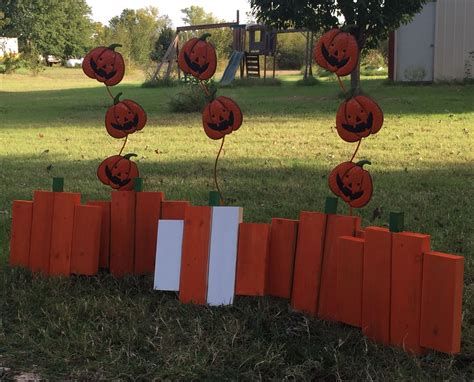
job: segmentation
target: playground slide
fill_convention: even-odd
[[[220,81],[221,86],[222,85],[228,85],[234,80],[236,72],[242,59],[243,59],[244,53],[244,52],[237,51],[233,51],[229,60],[228,64]]]

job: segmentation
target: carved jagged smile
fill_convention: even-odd
[[[103,69],[98,67],[96,62],[91,58],[90,60],[90,64],[94,72],[99,75],[99,76],[108,80],[115,76],[117,72],[116,70],[111,71],[113,72],[108,73]]]
[[[232,111],[230,111],[229,118],[229,119],[216,124],[217,123],[209,123],[207,124],[210,129],[217,131],[222,131],[227,129],[228,128],[233,126],[234,122],[234,115]]]
[[[363,195],[363,191],[361,191],[353,193],[352,190],[345,186],[339,174],[337,174],[336,179],[339,190],[340,189],[344,196],[345,196],[351,199],[349,200],[354,200],[359,198]]]
[[[191,60],[187,54],[188,53],[184,53],[184,58],[187,65],[194,71],[200,74],[204,73],[208,68],[209,67],[209,63],[205,63],[204,65],[201,65]]]
[[[342,127],[346,130],[353,133],[359,133],[363,132],[367,130],[371,130],[372,129],[373,121],[373,116],[372,112],[370,112],[367,118],[367,122],[361,122],[357,123],[354,125],[346,124],[342,123]]]
[[[138,122],[138,117],[139,116],[135,115],[134,119],[126,122],[122,124],[118,124],[114,123],[111,124],[114,129],[122,131],[127,131],[137,127],[139,120]]]
[[[343,67],[348,63],[349,59],[348,57],[344,58],[340,60],[335,56],[329,53],[329,52],[323,43],[321,48],[323,56],[328,63],[332,66],[336,67],[339,69]]]
[[[122,187],[126,185],[130,182],[130,179],[127,179],[123,180],[118,177],[114,176],[108,166],[105,167],[105,172],[108,179],[114,184],[120,186],[118,187]]]

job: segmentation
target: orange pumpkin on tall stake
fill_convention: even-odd
[[[204,130],[208,137],[215,140],[222,138],[226,135],[238,129],[241,125],[243,120],[243,116],[241,110],[235,101],[227,97],[219,96],[208,104],[203,111],[202,115],[202,119]]]
[[[359,50],[357,42],[354,36],[348,33],[344,32],[337,28],[334,28],[323,34],[316,44],[313,53],[316,63],[327,70],[336,74],[339,76],[345,76],[351,73],[357,66],[359,58]]]
[[[120,101],[121,92],[114,97],[114,105],[108,109],[105,118],[105,124],[108,134],[115,138],[122,138],[137,131],[142,129],[145,125],[147,121],[147,116],[143,108],[137,103],[131,100],[127,99]]]
[[[127,154],[123,156],[119,155],[114,155],[107,158],[99,165],[97,172],[97,176],[102,183],[120,191],[126,191],[134,189],[134,179],[140,176],[137,165],[129,159],[132,157],[137,156],[136,154]]]
[[[185,73],[190,74],[200,80],[206,80],[212,77],[215,72],[217,64],[217,58],[215,49],[212,44],[205,40],[211,35],[209,33],[205,33],[199,38],[192,38],[185,43],[179,52],[178,59],[178,64],[181,70]]]
[[[123,79],[125,71],[125,66],[123,58],[120,53],[115,51],[115,48],[120,47],[120,44],[113,44],[108,47],[103,47],[103,46],[92,49],[84,58],[82,65],[84,73],[89,77],[97,80],[108,86],[113,86],[119,83]]]
[[[360,208],[366,205],[372,197],[373,189],[372,179],[368,171],[362,168],[366,164],[371,164],[371,162],[367,160],[363,160],[356,163],[352,162],[344,162],[335,167],[331,172],[328,179],[329,186],[332,192],[343,199],[351,207]]]
[[[382,128],[384,118],[382,110],[374,100],[366,96],[359,95],[351,98],[345,101],[340,105],[337,113],[336,122],[337,131],[339,135],[344,141],[351,142],[355,142],[363,138],[376,133]]]

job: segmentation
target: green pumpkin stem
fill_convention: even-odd
[[[199,40],[206,41],[207,38],[211,36],[211,34],[209,33],[204,33],[203,35],[199,37]]]
[[[131,157],[137,157],[137,154],[133,153],[130,153],[125,155],[124,154],[123,158],[129,160],[130,160]]]
[[[358,162],[357,161],[356,165],[362,168],[363,168],[363,166],[367,164],[367,165],[371,165],[372,163],[368,160],[362,160]]]
[[[122,45],[120,44],[113,43],[115,44],[110,44],[112,45],[108,46],[108,49],[112,50],[116,50],[114,49],[118,47],[122,47]]]
[[[114,98],[114,105],[117,105],[120,101],[120,99],[119,101],[120,97],[123,93],[121,92],[117,94]]]

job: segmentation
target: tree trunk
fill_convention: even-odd
[[[352,73],[351,74],[351,92],[355,95],[359,94],[360,92],[360,60]]]

